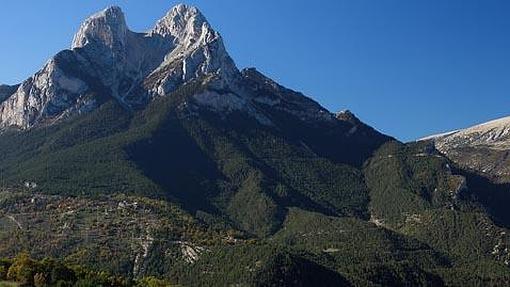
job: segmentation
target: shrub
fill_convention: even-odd
[[[36,272],[36,263],[31,259],[27,253],[20,253],[14,260],[8,271],[7,275],[7,279],[12,280],[19,282],[24,285],[33,285],[34,276]]]

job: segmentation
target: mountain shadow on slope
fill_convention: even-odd
[[[469,192],[469,195],[473,196],[477,202],[481,204],[489,214],[495,223],[506,228],[510,228],[510,213],[508,209],[508,202],[510,202],[510,183],[495,183],[490,179],[472,171],[466,170],[458,170],[457,172],[461,174],[466,178]]]
[[[142,170],[145,175],[166,190],[170,198],[174,198],[183,204],[184,208],[193,212],[200,210],[211,212],[216,212],[216,208],[209,203],[219,192],[215,182],[223,177],[215,164],[200,148],[173,114],[169,116],[153,134],[150,138],[133,143],[127,149],[130,156]]]

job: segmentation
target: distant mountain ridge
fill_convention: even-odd
[[[425,138],[421,140],[432,140],[435,144],[436,148],[456,162],[465,167],[487,175],[498,181],[510,181],[510,117],[505,117],[494,120],[467,128]]]
[[[479,146],[486,146],[495,149],[510,149],[510,116],[501,118],[467,128],[448,132],[442,134],[430,136],[423,139],[434,139],[438,140],[438,145],[448,146],[452,147],[464,145]]]

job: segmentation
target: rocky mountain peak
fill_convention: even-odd
[[[341,111],[336,113],[336,118],[340,120],[349,122],[353,124],[358,124],[362,122],[356,117],[354,113],[353,113],[349,110],[343,110]]]
[[[155,26],[149,33],[150,36],[157,37],[161,37],[167,41],[171,41],[172,47],[169,53],[165,55],[164,61],[148,78],[147,82],[150,86],[151,93],[159,96],[167,94],[179,85],[192,79],[200,77],[207,74],[214,74],[219,75],[223,82],[228,82],[238,77],[239,72],[233,61],[228,54],[226,50],[220,34],[213,29],[199,10],[196,7],[180,4],[170,10],[163,18],[159,20]]]
[[[356,116],[351,112],[351,111],[347,109],[348,110],[343,110],[336,113],[337,118],[341,119],[348,118],[352,118]]]
[[[167,37],[173,37],[177,42],[182,43],[186,40],[198,39],[203,32],[215,34],[206,19],[196,7],[190,6],[183,4],[179,4],[171,9],[163,18],[158,21],[152,32]]]
[[[71,50],[62,51],[51,59],[43,68],[21,84],[16,90],[8,89],[0,94],[0,128],[15,126],[22,129],[28,129],[39,123],[53,123],[76,114],[94,110],[106,100],[113,99],[126,109],[131,111],[145,107],[154,98],[167,96],[186,83],[199,79],[210,79],[206,82],[208,91],[195,97],[197,104],[222,113],[233,110],[247,112],[265,125],[269,125],[271,120],[265,115],[273,112],[289,114],[302,121],[316,122],[321,121],[334,122],[334,116],[318,103],[300,93],[284,87],[252,68],[240,72],[226,50],[220,34],[214,30],[196,7],[181,4],[174,7],[147,33],[136,33],[129,30],[122,10],[114,5],[87,18],[80,27],[73,41]]]
[[[195,7],[180,4],[174,7],[148,33],[136,33],[129,30],[122,10],[116,6],[109,7],[87,18],[80,27],[73,40],[71,50],[63,51],[52,58],[43,68],[28,79],[14,92],[10,88],[0,94],[0,128],[12,126],[25,129],[42,122],[54,122],[78,112],[89,111],[98,106],[93,95],[115,98],[126,110],[142,107],[155,97],[168,95],[184,83],[208,75],[215,75],[219,82],[227,84],[238,78],[240,73],[225,49],[221,36],[213,29],[199,10]]]
[[[125,46],[127,34],[128,30],[124,15],[120,7],[115,6],[111,6],[93,15],[84,21],[79,30],[74,37],[71,48],[81,48],[88,44],[92,43],[104,45],[110,48],[120,48]]]

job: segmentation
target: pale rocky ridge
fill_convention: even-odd
[[[510,181],[510,117],[504,117],[468,128],[444,133],[427,137],[420,140],[432,140],[439,151],[446,155],[452,160],[463,166],[489,176],[498,181]]]
[[[510,116],[483,123],[469,128],[449,132],[424,138],[421,140],[434,139],[438,148],[444,150],[463,146],[484,147],[501,150],[505,150],[510,149]]]
[[[93,15],[84,21],[72,42],[71,49],[62,51],[47,62],[41,70],[21,84],[14,93],[8,95],[0,89],[0,119],[0,128],[11,127],[26,129],[41,123],[50,124],[73,115],[92,111],[100,105],[105,98],[113,97],[129,111],[144,106],[153,98],[167,95],[186,83],[200,79],[208,90],[193,97],[189,106],[209,109],[224,115],[234,111],[242,111],[264,125],[273,125],[267,114],[267,109],[288,113],[304,121],[333,121],[336,117],[317,103],[301,94],[285,88],[253,69],[238,70],[225,48],[220,34],[214,30],[196,7],[180,4],[171,9],[150,31],[143,33],[132,32],[128,27],[123,13],[119,7],[110,7]]]

